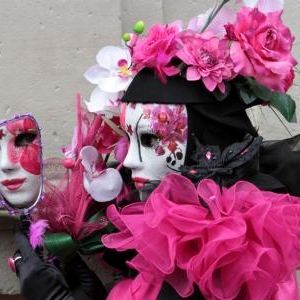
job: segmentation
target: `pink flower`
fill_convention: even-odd
[[[282,11],[264,14],[256,8],[254,9],[243,7],[237,16],[237,20],[235,24],[231,24],[227,26],[227,34],[230,39],[234,41],[230,49],[230,54],[234,64],[235,71],[241,75],[254,77],[258,82],[277,92],[286,92],[293,82],[294,76],[293,68],[297,63],[291,54],[292,44],[294,39],[289,29],[282,22],[281,17]]]
[[[82,164],[84,168],[83,179],[83,185],[85,189],[92,197],[95,201],[102,202],[110,201],[117,197],[121,191],[123,183],[122,179],[119,173],[116,169],[110,168],[104,168],[104,163],[96,148],[92,146],[84,146],[80,152],[80,156],[82,160]]]
[[[224,80],[228,80],[234,78],[233,65],[230,60],[228,42],[227,40],[221,39],[221,40],[209,31],[207,31],[202,34],[194,33],[190,31],[186,31],[181,34],[182,49],[178,50],[176,56],[188,65],[187,72],[187,80],[197,80],[201,79],[208,90],[213,91],[217,86],[223,94],[225,90]]]
[[[166,76],[171,76],[177,74],[180,70],[174,66],[170,64],[171,61],[175,56],[178,46],[178,40],[177,36],[180,28],[178,24],[174,24],[166,25],[154,24],[150,29],[148,35],[140,40],[133,48],[133,53],[132,60],[135,65],[136,70],[139,71],[145,67],[151,68],[155,70],[162,81],[166,82]]]

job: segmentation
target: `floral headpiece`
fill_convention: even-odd
[[[278,109],[288,121],[295,121],[295,101],[286,93],[292,85],[295,76],[294,69],[297,62],[291,54],[292,46],[294,39],[288,27],[283,24],[281,17],[283,10],[283,0],[255,1],[243,0],[244,4],[237,13],[224,6],[230,0],[223,0],[220,5],[190,20],[186,29],[182,27],[182,22],[178,21],[166,25],[154,24],[149,30],[147,35],[142,35],[144,28],[143,22],[136,23],[133,34],[124,34],[123,38],[127,47],[106,46],[100,50],[96,57],[97,64],[88,69],[85,75],[86,79],[97,86],[91,96],[90,101],[86,103],[89,110],[96,113],[116,112],[122,96],[136,74],[146,67],[154,70],[160,80],[165,83],[170,76],[179,75],[190,81],[197,81],[201,80],[208,91],[212,92],[217,100],[221,101],[226,98],[232,88],[236,88],[244,102],[249,105],[257,100],[261,103],[270,105]]]

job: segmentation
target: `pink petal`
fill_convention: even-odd
[[[208,90],[212,92],[216,88],[217,84],[217,82],[210,77],[208,75],[207,77],[203,77],[202,80],[205,86]]]
[[[187,80],[191,81],[195,81],[200,79],[201,77],[201,76],[196,67],[195,67],[192,66],[187,69],[187,75],[186,73],[187,79]]]
[[[235,73],[240,73],[244,76],[252,76],[253,74],[253,67],[249,60],[242,49],[240,43],[238,42],[233,42],[230,48],[230,56],[234,64],[234,69]]]

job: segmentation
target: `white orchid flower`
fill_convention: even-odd
[[[91,67],[86,71],[84,75],[87,80],[94,84],[97,84],[102,91],[110,93],[115,93],[126,90],[126,89],[132,80],[132,74],[130,69],[131,61],[131,57],[130,53],[128,49],[112,46],[106,46],[100,50],[96,56],[96,60],[98,64]]]
[[[97,64],[89,68],[84,75],[87,80],[93,84],[97,85],[91,95],[90,101],[86,103],[88,110],[92,112],[101,112],[118,106],[118,101],[123,92],[125,91],[131,82],[133,77],[130,67],[131,63],[131,56],[128,49],[114,46],[106,46],[100,50],[96,56]]]
[[[223,6],[216,16],[214,18],[206,29],[212,32],[218,36],[223,36],[226,32],[224,25],[228,23],[234,23],[236,19],[236,13],[232,10],[224,6]],[[213,8],[208,9],[204,14],[200,14],[197,16],[191,19],[188,24],[188,29],[195,31],[201,32],[203,28],[206,24],[210,15],[212,14]]]
[[[110,201],[117,197],[121,191],[123,183],[120,173],[116,169],[110,168],[97,170],[97,164],[101,163],[102,159],[98,152],[96,148],[92,146],[84,146],[80,152],[80,156],[82,160],[82,164],[85,170],[83,180],[83,184],[85,189],[91,196],[95,201],[101,202],[105,202]]]
[[[119,110],[119,105],[120,93],[110,93],[102,91],[98,86],[93,90],[93,91],[90,97],[90,100],[85,102],[87,109],[89,112],[105,114],[109,119],[113,114],[118,114]]]
[[[283,9],[284,4],[284,0],[242,0],[245,6],[253,8],[257,7],[261,12],[266,13],[270,12],[279,11]],[[240,2],[241,2],[241,0],[237,1]]]

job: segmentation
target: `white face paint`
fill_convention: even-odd
[[[127,155],[124,161],[124,166],[132,170],[132,178],[135,183],[136,187],[140,187],[147,182],[151,180],[162,180],[167,173],[174,172],[178,172],[180,167],[184,164],[184,160],[186,151],[188,126],[187,123],[187,113],[185,105],[146,104],[135,103],[122,104],[121,115],[121,124],[128,136],[129,140],[129,147]]]
[[[40,146],[40,140],[39,140],[34,122],[29,117],[9,124],[5,126],[0,127],[0,193],[8,204],[13,207],[20,208],[27,208],[34,204],[38,200],[41,190],[41,184],[42,180],[41,175]]]

